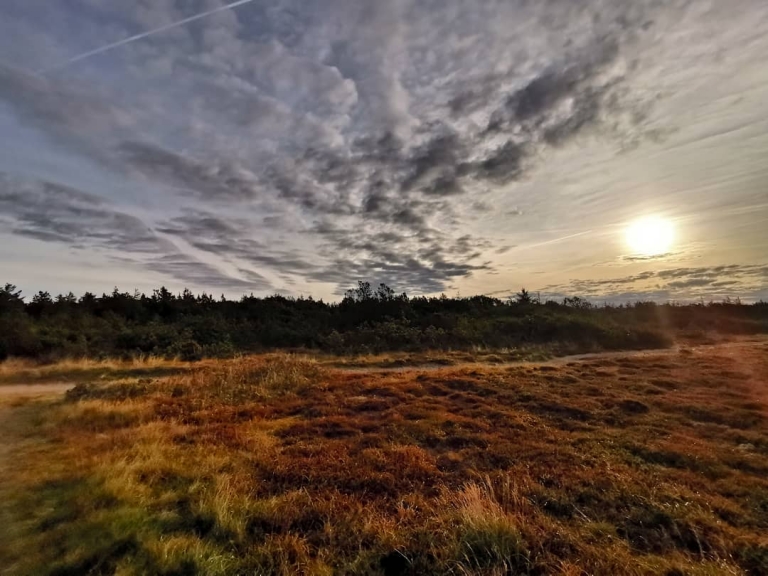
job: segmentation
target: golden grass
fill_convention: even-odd
[[[191,364],[172,359],[153,356],[139,356],[130,360],[77,358],[60,360],[52,364],[43,364],[30,360],[13,358],[0,362],[0,385],[46,382],[109,382],[123,378],[158,377],[189,370]]]
[[[149,574],[694,574],[768,574],[768,347],[762,341],[673,354],[607,357],[549,365],[457,366],[434,371],[342,372],[303,356],[269,355],[203,363],[148,384],[134,379],[112,385],[79,387],[64,403],[23,405],[27,419],[37,418],[36,444],[16,454],[4,490],[6,515],[16,528],[0,539],[0,565],[8,566],[3,574],[70,573]]]
[[[360,354],[340,357],[318,355],[317,360],[324,365],[331,367],[358,369],[400,369],[425,366],[429,367],[452,366],[469,363],[488,364],[497,364],[526,361],[541,361],[549,359],[555,355],[556,350],[539,346],[532,346],[517,348],[490,348],[482,346],[474,346],[468,350],[442,350],[411,352],[392,352],[376,354]],[[562,349],[560,354],[567,354],[568,350]]]

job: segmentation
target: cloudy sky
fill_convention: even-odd
[[[1,0],[0,17],[0,279],[30,291],[147,290],[162,285],[230,295],[278,293],[333,298],[363,278],[413,294],[510,294],[522,286],[549,295],[573,294],[599,299],[768,298],[768,2],[761,0],[244,0],[228,6],[228,0]],[[674,226],[675,242],[649,255],[626,242],[627,226],[650,215]]]

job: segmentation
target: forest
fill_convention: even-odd
[[[459,350],[476,348],[503,349],[543,346],[569,352],[667,347],[679,336],[703,339],[712,334],[741,335],[768,333],[768,303],[743,304],[737,301],[685,304],[643,302],[597,306],[579,297],[542,301],[524,289],[506,300],[484,296],[461,297],[410,297],[383,284],[360,282],[338,302],[275,295],[267,297],[245,296],[236,301],[204,294],[195,295],[188,289],[177,295],[162,287],[149,294],[114,291],[110,294],[58,295],[40,292],[28,298],[11,283],[0,288],[0,358],[17,357],[51,361],[67,357],[130,358],[152,355],[190,360],[280,349],[304,349],[340,354],[378,353],[390,351]]]

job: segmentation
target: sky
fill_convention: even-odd
[[[761,0],[285,0],[1,0],[0,21],[0,282],[12,282],[26,292],[147,291],[162,286],[230,296],[279,294],[334,299],[363,279],[412,294],[509,296],[524,287],[545,297],[582,296],[598,301],[768,299],[768,64],[768,2]],[[674,229],[674,241],[653,252],[627,242],[627,229],[650,216]]]

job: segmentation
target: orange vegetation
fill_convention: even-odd
[[[8,574],[567,574],[767,574],[768,560],[768,344],[758,341],[672,352],[618,355],[575,361],[493,366],[477,364],[400,372],[346,371],[324,367],[310,359],[282,354],[215,362],[153,381],[128,379],[107,386],[81,385],[63,403],[28,406],[41,420],[45,442],[22,454],[6,488],[13,496],[7,512],[19,521],[0,556]]]

